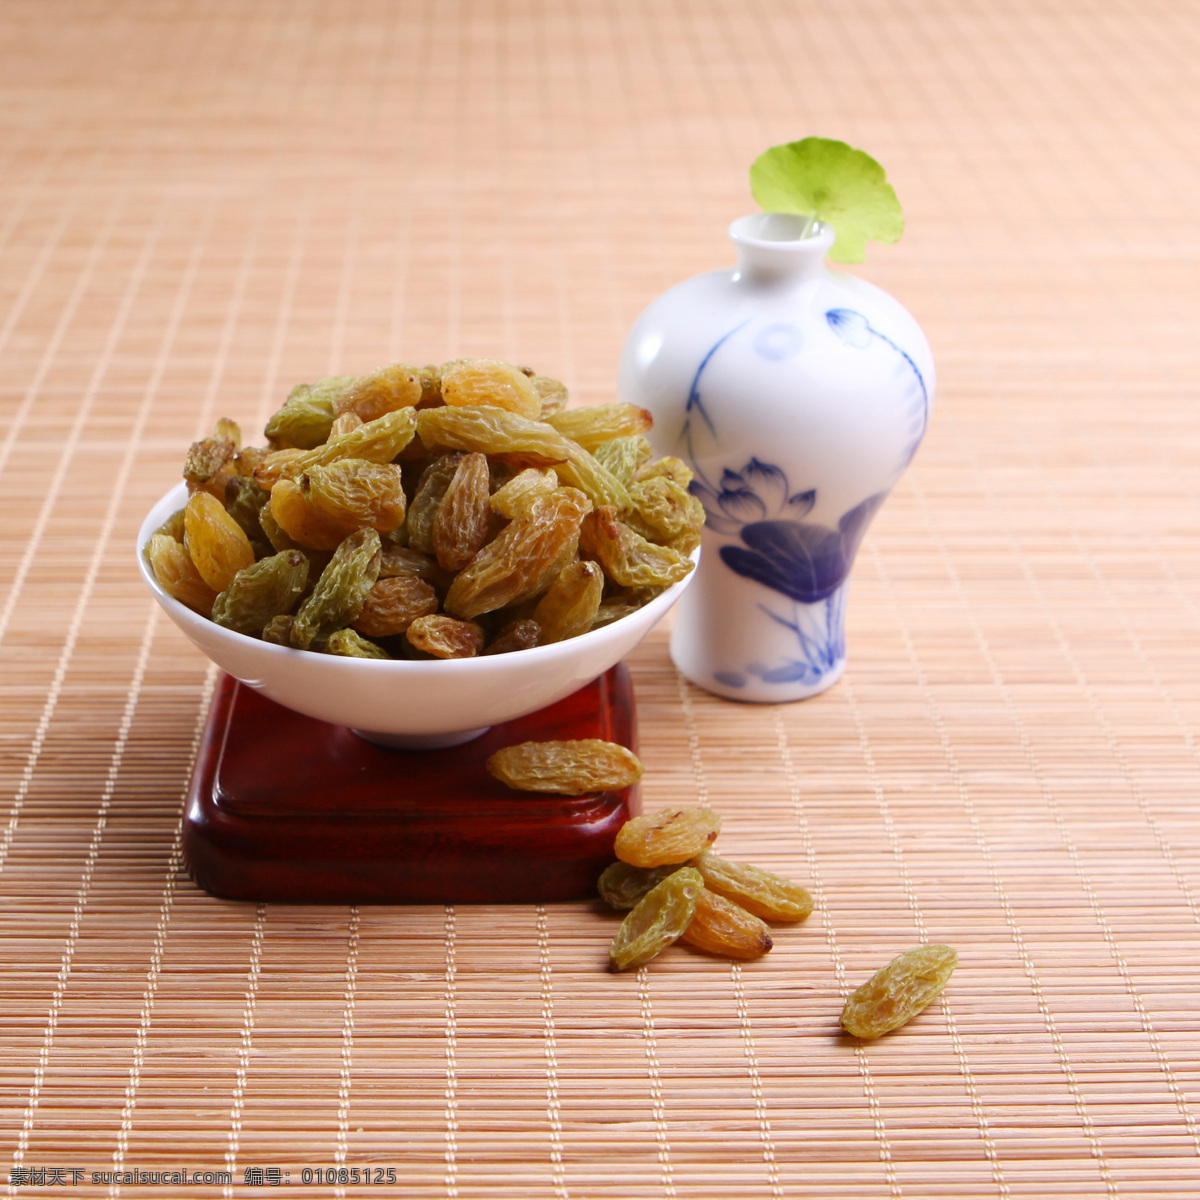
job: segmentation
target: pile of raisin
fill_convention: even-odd
[[[265,425],[266,446],[243,446],[239,427],[227,418],[188,452],[184,468],[189,501],[152,536],[144,553],[166,593],[227,629],[281,645],[343,656],[382,659],[462,658],[515,651],[565,640],[627,615],[690,573],[705,514],[690,490],[691,472],[679,458],[651,459],[648,412],[619,402],[568,409],[566,388],[557,381],[494,359],[463,359],[432,367],[389,366],[363,376],[340,376],[298,386]]]
[[[643,965],[679,939],[707,952],[739,960],[754,960],[769,951],[773,944],[767,921],[794,922],[809,916],[814,902],[805,888],[754,866],[725,859],[711,851],[721,825],[719,815],[706,807],[695,807],[648,814],[628,821],[617,834],[614,848],[619,859],[604,871],[597,886],[601,896],[613,909],[629,910],[609,949],[612,968],[619,971]]]

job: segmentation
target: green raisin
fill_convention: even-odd
[[[334,631],[327,636],[322,647],[323,651],[330,654],[347,657],[387,660],[391,657],[384,648],[369,639],[364,637],[351,628],[343,628]]]
[[[703,879],[693,867],[683,867],[674,871],[647,892],[625,918],[610,946],[610,959],[614,970],[621,971],[642,965],[653,958],[681,937],[691,922],[703,891]]]
[[[679,864],[669,864],[653,868],[638,868],[617,859],[601,874],[597,885],[600,896],[611,907],[618,910],[630,910],[654,887],[668,876],[681,868]]]
[[[304,553],[298,550],[288,550],[264,558],[239,571],[226,589],[218,595],[213,605],[212,618],[217,624],[244,634],[260,632],[273,617],[290,612],[304,591],[308,579],[309,563]]]
[[[957,963],[958,953],[951,947],[941,944],[923,944],[900,954],[853,992],[846,1002],[841,1018],[842,1028],[855,1037],[874,1039],[901,1026],[922,1011],[944,990]]]
[[[374,529],[364,529],[351,534],[337,548],[311,594],[297,613],[291,636],[293,647],[306,650],[318,638],[352,623],[361,613],[367,595],[377,579],[381,554],[380,536]]]
[[[273,449],[292,448],[306,450],[313,449],[326,441],[335,416],[334,403],[355,381],[355,376],[336,376],[310,384],[301,384],[292,389],[286,402],[268,421],[264,432]]]

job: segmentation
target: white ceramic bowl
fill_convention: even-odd
[[[162,590],[145,560],[144,546],[165,520],[187,502],[186,485],[180,484],[163,496],[148,513],[138,534],[137,558],[142,577],[167,615],[202,652],[229,674],[290,709],[330,723],[347,726],[371,740],[398,748],[438,748],[466,742],[495,724],[526,715],[562,699],[598,677],[628,654],[671,608],[695,572],[634,613],[592,632],[556,644],[505,654],[463,660],[389,661],[349,658],[287,648],[230,631],[191,611]]]

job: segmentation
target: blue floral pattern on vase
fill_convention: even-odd
[[[724,544],[718,552],[723,563],[739,575],[759,583],[795,602],[790,616],[783,616],[764,605],[759,605],[769,618],[794,631],[801,656],[774,667],[750,663],[745,670],[771,683],[815,682],[844,658],[844,585],[869,522],[888,493],[872,495],[839,518],[837,528],[802,520],[816,503],[816,489],[793,493],[784,470],[753,456],[740,471],[725,470],[716,489],[696,478],[690,486],[705,508],[708,527],[722,534],[736,534],[743,544]],[[728,686],[744,686],[745,676],[727,671],[718,678]],[[817,606],[818,611],[807,612],[799,606]]]

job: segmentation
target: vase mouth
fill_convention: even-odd
[[[756,213],[734,220],[729,227],[729,236],[737,248],[742,266],[759,271],[790,273],[800,270],[812,270],[820,267],[835,239],[835,232],[828,224],[800,214],[778,213]]]

